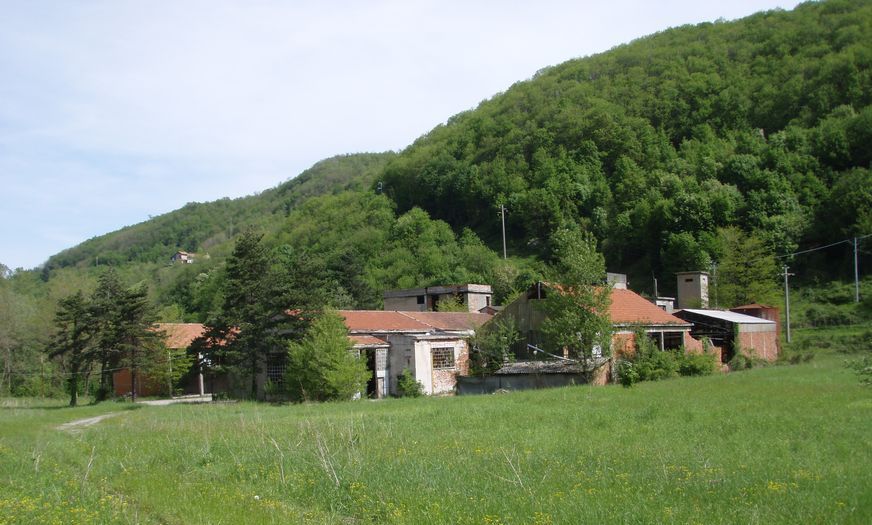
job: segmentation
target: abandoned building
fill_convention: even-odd
[[[171,258],[171,262],[175,263],[192,264],[194,261],[194,254],[189,253],[184,251],[177,251]]]
[[[461,304],[466,306],[466,310],[470,312],[478,312],[492,305],[492,289],[491,285],[473,284],[464,284],[460,285],[449,285],[393,290],[385,291],[383,295],[385,311],[437,311],[439,302],[448,299],[455,299]]]
[[[547,315],[540,305],[549,293],[563,293],[548,283],[539,282],[529,288],[526,293],[504,308],[496,317],[509,316],[516,321],[522,339],[514,347],[515,362],[504,365],[492,376],[484,378],[461,378],[458,385],[460,393],[484,393],[503,388],[510,389],[540,388],[585,383],[606,384],[612,376],[613,357],[628,356],[635,352],[635,339],[637,331],[641,330],[662,350],[683,349],[694,352],[702,352],[702,344],[691,336],[691,324],[668,313],[653,303],[627,288],[627,278],[619,274],[609,274],[610,296],[609,316],[614,330],[611,342],[611,358],[597,355],[587,363],[581,363],[562,355],[547,356],[540,350],[543,343],[541,327]]]
[[[199,323],[157,323],[155,330],[165,333],[164,344],[168,349],[177,350],[187,350],[195,340],[205,332],[205,326]],[[115,396],[124,396],[132,394],[132,376],[129,368],[121,368],[113,373],[113,382]],[[183,393],[205,395],[203,376],[200,370],[192,368],[191,372],[184,377],[182,387]],[[167,390],[167,385],[161,385],[144,374],[139,374],[137,381],[136,396],[150,396],[159,394]]]
[[[491,316],[476,312],[361,311],[355,310],[342,310],[338,313],[344,318],[352,341],[361,358],[365,358],[372,375],[368,384],[366,395],[374,399],[397,394],[397,379],[404,370],[409,370],[422,385],[424,393],[432,395],[453,393],[457,382],[457,376],[469,374],[469,350],[467,341]]]
[[[773,361],[777,358],[779,352],[778,345],[778,324],[774,321],[731,311],[700,309],[684,309],[678,311],[673,315],[693,324],[691,333],[695,338],[707,337],[711,340],[722,363],[728,363],[739,350],[747,357]]]
[[[677,309],[692,308],[702,308],[704,309],[709,307],[709,287],[710,281],[708,273],[703,271],[688,271],[676,273],[677,281]]]
[[[690,350],[701,349],[701,343],[690,336],[691,324],[668,313],[656,305],[631,290],[623,288],[620,285],[611,289],[610,297],[609,316],[614,329],[612,340],[612,354],[632,352],[634,334],[636,330],[643,330],[663,350],[683,347]],[[536,304],[550,293],[555,293],[554,289],[547,283],[540,282],[529,288],[526,293],[504,308],[500,315],[509,315],[515,319],[521,332],[524,348],[520,348],[518,354],[522,356],[527,344],[538,346],[542,343],[541,325],[545,318],[545,312]]]

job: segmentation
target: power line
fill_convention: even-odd
[[[865,235],[859,236],[841,240],[833,243],[791,253],[779,255],[773,255],[772,258],[778,259],[809,253],[825,249],[842,244],[853,244],[854,239],[861,240],[872,236],[872,234],[867,234]],[[746,264],[763,260],[769,257],[769,256],[743,261]]]

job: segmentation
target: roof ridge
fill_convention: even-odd
[[[430,329],[439,330],[439,328],[421,319],[409,314],[412,313],[417,313],[415,312],[411,312],[397,311],[395,310],[394,312],[409,318],[430,328]]]

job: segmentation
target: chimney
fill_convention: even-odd
[[[709,281],[709,273],[702,271],[676,272],[677,280],[677,306],[679,309],[694,308],[701,308],[706,309],[709,305],[709,297],[708,293]]]

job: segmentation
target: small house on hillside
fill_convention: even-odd
[[[674,312],[676,316],[693,324],[692,335],[697,338],[702,337],[709,337],[713,344],[720,349],[721,363],[727,363],[733,358],[739,349],[746,357],[763,359],[767,361],[774,361],[778,355],[778,324],[774,321],[731,311],[699,309],[685,309]]]
[[[184,251],[177,251],[171,258],[171,262],[175,263],[192,264],[194,261],[194,254],[189,253]]]
[[[425,394],[440,394],[453,393],[457,382],[457,376],[469,374],[469,351],[467,341],[491,316],[482,313],[448,312],[376,311],[340,310],[339,314],[344,318],[354,347],[366,361],[372,375],[369,381],[367,395],[378,398],[397,393],[397,379],[407,368],[423,386]]]

